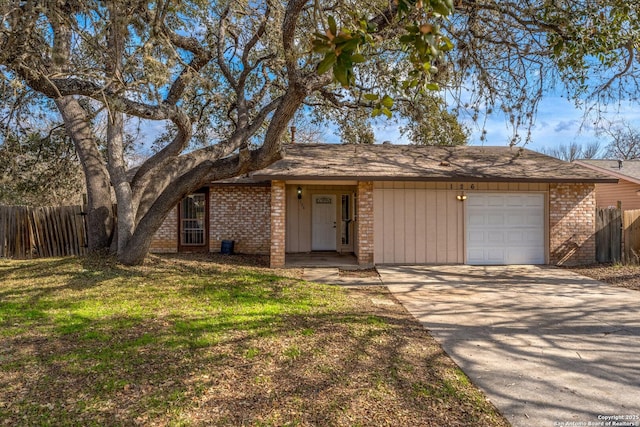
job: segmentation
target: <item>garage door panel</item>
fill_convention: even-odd
[[[486,202],[488,202],[484,199],[473,198],[468,198],[466,202],[467,204],[467,206],[486,206]]]
[[[471,225],[484,225],[487,220],[487,218],[483,217],[475,217],[469,219]]]
[[[500,207],[504,206],[505,202],[504,200],[504,196],[500,195],[492,195],[488,197],[486,201],[485,206],[492,207]]]
[[[485,233],[484,231],[479,231],[473,230],[475,231],[469,231],[468,234],[468,241],[472,243],[482,243],[486,240]]]
[[[532,215],[530,214],[526,216],[526,223],[525,225],[538,228],[543,227],[544,227],[544,215]]]
[[[524,237],[524,233],[521,231],[509,231],[507,234],[508,237],[506,242],[514,245],[517,245],[523,242]]]
[[[468,197],[466,220],[466,226],[467,264],[543,264],[545,260],[544,237],[545,222],[544,205],[545,198],[543,193],[496,194],[492,193],[471,193]]]
[[[512,264],[544,264],[544,256],[540,254],[536,248],[528,247],[518,247],[520,248],[515,248],[507,254],[507,263]]]
[[[478,263],[482,262],[485,258],[484,253],[484,249],[480,248],[478,249],[469,249],[467,252],[467,262],[472,263]]]
[[[541,194],[536,194],[534,195],[529,195],[525,197],[524,196],[524,201],[523,206],[532,207],[538,207],[540,203],[541,198]]]
[[[486,217],[486,223],[487,225],[492,226],[500,225],[504,223],[504,215],[501,213],[489,213]],[[483,219],[479,222],[484,223]],[[483,218],[485,217],[480,217]]]
[[[504,249],[500,248],[488,248],[486,252],[487,254],[487,260],[490,262],[499,262],[505,258],[505,253]]]
[[[544,244],[544,235],[538,232],[538,230],[527,230],[525,231],[524,232],[524,239],[522,239],[526,242],[534,242],[540,244]]]
[[[504,206],[509,207],[514,207],[518,208],[522,206],[523,206],[523,197],[519,195],[507,195],[509,196],[505,196],[505,202]]]
[[[517,212],[510,212],[505,216],[505,220],[503,224],[502,225],[512,226],[517,227],[522,226],[526,224],[526,218],[523,218],[522,214]]]
[[[492,244],[497,243],[503,243],[505,240],[504,232],[500,231],[489,231],[485,234],[487,234],[487,241]]]

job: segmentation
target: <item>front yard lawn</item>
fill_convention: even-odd
[[[504,426],[508,424],[419,324],[381,287],[352,290],[303,282],[292,272],[278,272],[256,267],[223,264],[210,259],[189,259],[154,256],[143,267],[122,267],[108,260],[67,258],[25,261],[0,260],[0,425],[111,425],[387,426]]]

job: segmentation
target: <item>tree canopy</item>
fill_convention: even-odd
[[[0,204],[13,205],[54,206],[74,204],[81,204],[84,191],[81,168],[73,146],[62,127],[53,127],[49,133],[32,132],[24,136],[13,134],[7,134],[0,148]]]
[[[601,132],[608,138],[605,155],[607,158],[619,160],[633,160],[640,159],[640,129],[625,121],[613,124]]]
[[[581,159],[590,159],[599,158],[601,151],[601,145],[599,141],[593,141],[589,143],[580,144],[580,143],[573,141],[566,144],[558,145],[554,147],[550,147],[542,150],[543,153],[556,158],[569,162]]]
[[[461,108],[477,116],[498,107],[508,114],[516,130],[513,143],[522,138],[517,131],[533,121],[539,97],[551,86],[562,84],[570,97],[605,102],[622,98],[637,102],[639,28],[636,2],[617,0],[549,0],[541,1],[456,0],[411,0],[358,2],[353,0],[321,1],[111,0],[57,0],[53,1],[5,0],[0,5],[0,65],[5,128],[19,128],[19,118],[34,114],[33,101],[48,115],[57,110],[75,147],[85,175],[89,208],[89,247],[96,249],[111,246],[123,263],[141,263],[153,235],[171,209],[185,195],[210,181],[237,176],[266,166],[280,157],[283,136],[296,112],[306,105],[315,108],[368,108],[373,117],[405,112],[411,132],[418,132],[425,120],[450,119],[440,101],[428,102],[438,89],[449,89]],[[156,151],[135,169],[129,170],[126,159],[130,121],[164,123],[165,132],[155,145]],[[117,205],[117,227],[111,210],[113,190]]]

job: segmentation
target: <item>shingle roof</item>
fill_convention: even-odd
[[[625,160],[620,164],[618,160],[595,160],[590,159],[586,160],[578,160],[576,163],[590,168],[601,173],[604,173],[608,175],[627,180],[640,184],[640,160]]]
[[[415,180],[436,181],[459,180],[528,182],[618,182],[615,178],[598,173],[576,164],[568,163],[524,148],[467,146],[454,147],[398,145],[297,144],[286,146],[284,158],[262,170],[255,172],[254,179],[290,179],[343,180]]]

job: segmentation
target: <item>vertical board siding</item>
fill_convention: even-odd
[[[391,262],[395,263],[404,261],[406,248],[405,243],[405,220],[404,215],[405,211],[404,207],[405,191],[403,190],[391,192],[390,197],[393,199],[392,204],[394,208],[393,213],[394,222],[391,225],[394,231],[392,236],[395,240],[395,248],[393,260]]]
[[[445,191],[438,191],[436,194],[436,242],[436,256],[435,263],[447,263],[447,259],[449,251],[448,248],[450,243],[447,239],[448,235],[448,223],[451,218],[449,216],[447,198],[449,192]]]
[[[378,252],[378,247],[382,248],[381,244],[384,237],[385,227],[384,228],[385,220],[385,208],[384,201],[382,197],[375,197],[375,189],[374,192],[373,202],[374,222],[374,254]],[[358,248],[359,244],[355,246]]]
[[[416,214],[415,219],[415,236],[425,236],[427,232],[426,213],[425,207],[426,203],[426,191],[422,190],[415,191],[415,210]],[[427,256],[427,246],[426,248],[427,238],[421,243],[419,238],[416,242],[415,251],[415,256],[416,262],[424,262]]]
[[[382,259],[388,260],[387,262],[395,263],[395,247],[394,230],[393,226],[394,222],[394,190],[384,190],[385,197],[382,198],[382,202],[384,209],[383,235],[382,239],[374,238],[374,245],[384,244],[382,247]],[[374,250],[374,262],[378,262],[375,255],[377,251]],[[376,213],[374,210],[374,225],[376,221]],[[376,192],[374,189],[374,200],[377,198]]]
[[[464,263],[462,203],[456,200],[457,191],[415,188],[407,189],[382,187],[374,190],[375,263]]]
[[[426,232],[424,242],[427,249],[426,253],[425,264],[429,259],[436,263],[437,251],[438,250],[437,243],[437,237],[436,239],[438,221],[437,214],[436,191],[425,191],[426,200],[425,213]]]
[[[405,205],[404,203],[405,228],[404,232],[406,237],[405,246],[405,261],[409,263],[415,263],[417,250],[416,243],[417,238],[416,235],[416,217],[417,215],[415,207],[416,189],[411,189],[409,190],[405,190]]]

